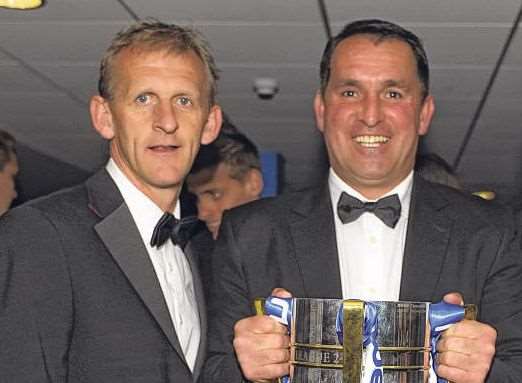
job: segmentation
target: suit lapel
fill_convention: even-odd
[[[184,252],[192,272],[192,276],[195,294],[195,298],[198,305],[198,310],[200,321],[201,336],[200,337],[200,343],[193,371],[193,375],[194,381],[197,381],[205,360],[206,346],[206,331],[207,327],[206,308],[203,287],[198,267],[198,261],[197,254],[195,254],[195,248],[190,241],[185,248]]]
[[[87,186],[89,197],[89,207],[103,219],[94,226],[96,231],[108,250],[155,319],[173,347],[177,352],[182,360],[185,360],[180,344],[175,332],[165,300],[151,261],[143,244],[139,232],[129,211],[118,189],[106,171],[101,171],[87,181]]]
[[[415,176],[410,207],[409,218],[402,272],[400,298],[402,300],[416,300],[431,301],[439,278],[446,255],[452,227],[454,222],[446,213],[446,209],[449,205],[448,201],[442,197],[424,180],[417,176]]]
[[[335,229],[328,187],[325,185],[313,193],[305,193],[302,198],[296,200],[292,208],[292,214],[289,219],[290,231],[295,248],[295,255],[303,280],[305,297],[340,298],[342,294],[335,234]]]

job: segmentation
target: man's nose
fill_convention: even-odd
[[[367,95],[362,101],[360,114],[360,118],[364,123],[368,127],[375,127],[381,122],[382,118],[382,109],[381,100],[378,95]]]
[[[213,219],[215,217],[217,210],[218,210],[214,204],[207,202],[201,202],[197,204],[198,214],[198,218],[201,220],[206,222]]]
[[[172,133],[176,131],[178,126],[177,122],[175,109],[171,102],[162,101],[155,106],[154,113],[154,127],[162,130],[167,133]]]

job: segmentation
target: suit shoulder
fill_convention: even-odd
[[[46,220],[53,221],[58,219],[63,220],[74,220],[79,218],[80,211],[85,211],[87,206],[88,200],[86,188],[82,185],[78,185],[70,188],[60,190],[51,194],[29,201],[9,211],[6,215],[6,219],[11,225],[22,224],[36,220]]]
[[[513,224],[514,220],[514,214],[513,209],[501,203],[494,201],[488,201],[465,191],[459,190],[443,185],[426,182],[430,190],[430,194],[433,194],[432,199],[442,199],[447,203],[449,208],[447,210],[452,217],[457,220],[468,221],[473,221],[481,225],[490,225],[494,226],[498,225]]]
[[[269,219],[276,219],[280,217],[287,217],[293,211],[295,206],[303,205],[310,206],[314,203],[316,197],[321,190],[315,188],[285,193],[279,196],[259,199],[240,206],[225,212],[228,219],[243,221],[251,219],[259,220],[264,218]]]

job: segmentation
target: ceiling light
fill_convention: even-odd
[[[2,7],[14,9],[33,9],[42,6],[43,0],[0,0],[0,7]]]

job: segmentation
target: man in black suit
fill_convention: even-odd
[[[98,95],[91,98],[90,111],[94,127],[110,144],[111,157],[107,165],[82,185],[36,200],[8,213],[0,223],[0,382],[28,382],[144,382],[195,382],[200,375],[206,346],[206,316],[200,279],[193,250],[188,235],[193,220],[180,218],[179,193],[200,145],[211,142],[217,135],[221,124],[221,110],[215,103],[216,68],[206,42],[197,32],[187,28],[151,21],[138,23],[119,33],[112,42],[101,63]]]
[[[476,303],[479,308],[479,321],[465,320],[447,330],[438,344],[438,375],[454,382],[520,382],[522,378],[522,274],[520,248],[512,214],[501,208],[449,188],[424,181],[412,172],[419,136],[427,133],[434,110],[434,103],[429,91],[429,73],[426,55],[418,37],[397,25],[379,20],[362,20],[348,25],[327,44],[321,63],[321,85],[314,102],[317,125],[324,136],[331,167],[327,181],[318,188],[274,199],[259,201],[225,213],[214,258],[222,261],[213,272],[217,282],[212,290],[209,309],[209,355],[205,368],[205,377],[212,382],[258,381],[282,376],[289,373],[289,340],[285,328],[267,316],[253,316],[252,299],[269,295],[276,287],[276,293],[284,295],[290,292],[296,297],[355,298],[366,300],[399,300],[436,301],[443,299],[451,303]]]

